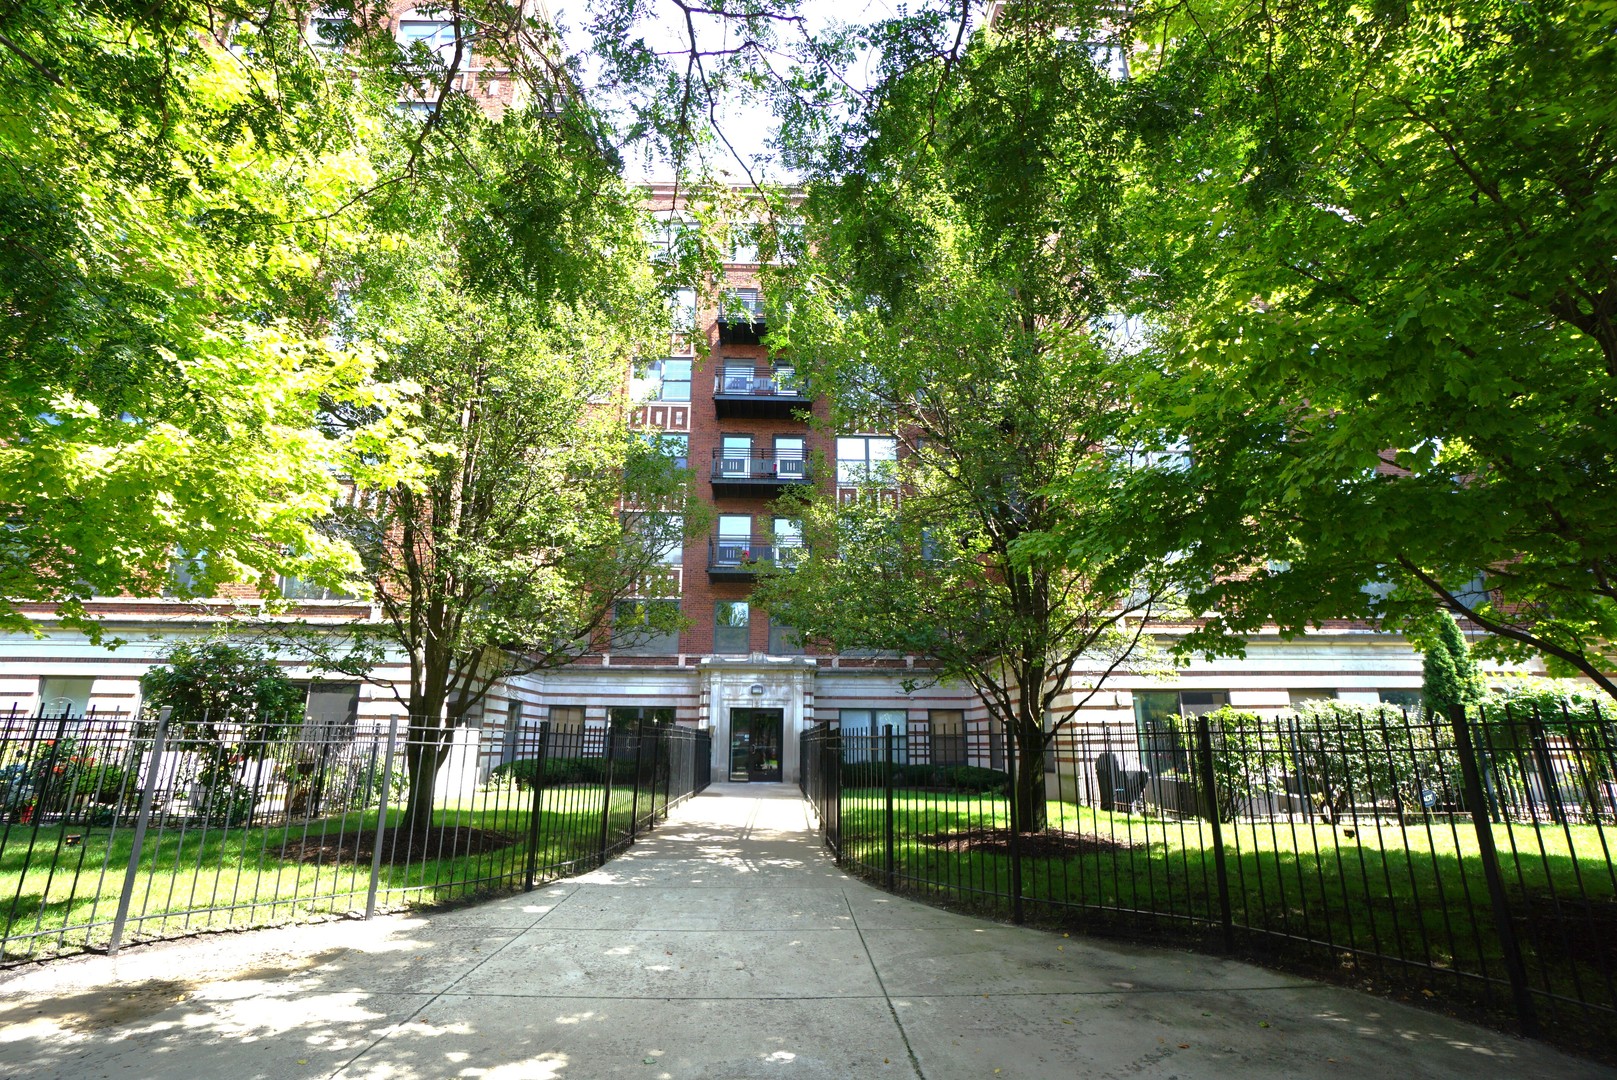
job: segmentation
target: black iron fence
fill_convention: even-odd
[[[1513,1016],[1523,1029],[1585,1047],[1604,1045],[1617,1020],[1617,732],[1607,716],[1538,710],[1478,710],[1436,718],[1384,709],[1329,709],[1281,719],[1227,711],[1197,718],[1179,718],[1146,731],[1088,728],[1058,732],[1042,754],[1004,753],[1005,770],[930,763],[926,741],[901,732],[810,731],[802,739],[802,787],[817,812],[826,845],[842,865],[889,887],[993,912],[1101,932],[1175,938],[1450,1004]],[[1017,768],[1043,771],[1041,800],[1018,799]]]
[[[548,724],[506,731],[465,727],[449,732],[401,716],[376,727],[307,724],[284,731],[112,713],[33,716],[13,713],[0,722],[0,964],[89,949],[115,952],[121,945],[221,928],[266,925],[319,916],[363,914],[535,886],[598,865],[707,783],[708,734],[688,728],[644,725],[605,736],[596,729],[550,730]]]

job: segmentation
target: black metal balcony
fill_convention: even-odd
[[[761,300],[755,297],[737,298],[732,296],[719,312],[717,320],[720,345],[760,345],[767,330],[767,319]]]
[[[806,550],[800,537],[755,535],[748,537],[714,535],[709,541],[708,558],[708,570],[711,582],[747,582],[755,580],[760,570],[777,565],[790,566]]]
[[[811,402],[801,382],[790,369],[778,369],[770,367],[743,368],[727,365],[715,376],[714,400],[716,418],[791,419],[796,412],[810,408]]]
[[[804,450],[753,451],[734,451],[714,450],[711,471],[714,497],[776,497],[788,488],[805,486],[811,483],[810,463]]]

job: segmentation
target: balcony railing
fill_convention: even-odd
[[[761,298],[730,296],[721,308],[717,320],[720,344],[760,344],[767,327],[767,315]]]
[[[709,539],[708,568],[711,581],[748,581],[754,579],[760,570],[776,565],[791,566],[806,550],[801,537],[756,535],[748,536],[729,536],[715,535]]]
[[[807,407],[811,402],[802,381],[790,368],[780,369],[768,366],[749,368],[727,365],[715,375],[714,394],[717,417],[790,418],[793,412]]]
[[[811,484],[810,462],[804,450],[751,451],[728,451],[717,449],[713,451],[711,477],[715,496],[724,497],[771,496],[788,487]]]

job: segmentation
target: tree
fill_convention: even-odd
[[[340,211],[368,182],[364,93],[323,78],[302,37],[303,17],[271,11],[248,23],[201,4],[124,7],[68,2],[22,5],[5,14],[0,69],[0,313],[0,511],[8,521],[0,547],[0,625],[27,627],[19,602],[42,602],[93,635],[84,600],[125,590],[150,595],[175,582],[169,562],[183,554],[199,593],[226,579],[270,580],[278,572],[335,579],[354,569],[353,554],[314,528],[339,490],[338,476],[362,457],[377,472],[409,450],[392,391],[373,381],[373,355],[326,340],[333,284],[325,272],[354,242]],[[371,408],[374,423],[333,439],[315,423],[323,402]]]
[[[1040,829],[1045,823],[1044,760],[1055,740],[1111,675],[1150,663],[1147,623],[1170,606],[1172,561],[1133,512],[1134,492],[1173,482],[1173,469],[1137,469],[1129,445],[1132,388],[1148,371],[1106,333],[1108,269],[1102,244],[1114,176],[1107,166],[1109,88],[1080,48],[1059,42],[1010,39],[980,43],[953,68],[944,60],[894,72],[867,116],[827,160],[804,205],[810,249],[774,283],[773,302],[787,317],[770,339],[830,401],[837,431],[894,432],[894,454],[868,453],[869,467],[848,466],[859,457],[839,448],[837,488],[802,508],[810,553],[764,581],[757,602],[810,638],[844,651],[861,648],[926,658],[933,678],[967,682],[1016,749],[1015,829]],[[1053,128],[1044,121],[1072,95],[1083,96],[1097,111],[1091,123]],[[1012,181],[1003,174],[1007,160],[1028,164]]]
[[[1606,90],[1617,73],[1611,6],[1570,3],[1410,2],[1372,10],[1332,0],[1288,0],[1251,9],[1208,3],[1146,5],[1117,29],[1131,63],[1128,228],[1133,310],[1150,324],[1152,353],[1166,374],[1150,407],[1194,447],[1203,502],[1183,517],[1187,557],[1200,561],[1208,584],[1192,602],[1218,614],[1186,644],[1215,647],[1272,620],[1293,633],[1327,618],[1362,616],[1423,635],[1452,612],[1488,632],[1479,653],[1513,660],[1537,653],[1555,670],[1580,673],[1617,695],[1617,547],[1610,524],[1617,509],[1617,428],[1609,416],[1617,366],[1617,154],[1608,137],[1617,103]]]
[[[1425,643],[1423,665],[1423,702],[1429,714],[1435,717],[1446,716],[1450,707],[1471,705],[1483,699],[1484,689],[1481,676],[1470,649],[1458,625],[1452,617],[1442,616],[1437,621],[1436,635]]]
[[[141,678],[142,693],[148,709],[169,708],[168,738],[203,760],[196,778],[205,793],[201,812],[211,820],[240,824],[252,815],[254,794],[240,778],[244,760],[262,759],[266,746],[303,722],[306,691],[288,679],[279,666],[256,650],[220,641],[177,644],[163,656],[164,664],[150,668]]]
[[[663,595],[664,553],[682,540],[686,472],[628,429],[624,379],[631,358],[643,352],[664,311],[647,263],[637,202],[596,148],[540,109],[507,112],[498,122],[467,108],[441,118],[455,149],[422,156],[415,180],[374,212],[384,241],[354,260],[345,333],[386,346],[385,376],[418,386],[416,428],[430,451],[420,478],[370,491],[339,511],[331,529],[356,547],[382,618],[301,635],[322,667],[370,677],[376,664],[401,657],[410,672],[404,686],[382,678],[409,717],[406,763],[411,784],[406,816],[418,827],[430,826],[434,779],[458,729],[475,716],[491,688],[502,679],[564,664],[590,649],[632,597]],[[657,605],[639,605],[646,613],[642,634],[673,628],[678,616]]]

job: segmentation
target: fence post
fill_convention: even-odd
[[[883,774],[884,790],[884,863],[886,887],[891,891],[895,885],[894,790],[894,736],[891,723],[883,726],[883,737],[885,766]]]
[[[1009,793],[1009,819],[1010,895],[1013,923],[1020,925],[1024,922],[1025,914],[1022,897],[1023,889],[1023,872],[1020,841],[1019,816],[1021,798],[1018,770],[1020,751],[1020,740],[1013,735],[1006,749],[1005,759],[1007,766]]]
[[[664,733],[654,722],[651,729],[653,741],[652,745],[653,753],[652,760],[649,828],[655,828],[657,820],[657,783],[663,759],[663,743]],[[669,785],[665,785],[663,802],[665,817],[667,805],[671,797],[671,769]]]
[[[539,745],[532,781],[532,796],[528,834],[528,848],[525,875],[525,892],[534,890],[537,871],[537,850],[539,838],[543,788],[543,779],[548,753],[549,720],[541,722],[538,733]]]
[[[1222,813],[1217,793],[1209,722],[1204,714],[1194,718],[1197,747],[1198,777],[1207,809],[1205,815],[1211,825],[1221,927],[1225,950],[1234,950],[1233,917],[1221,823]]]
[[[843,859],[840,807],[842,751],[842,737],[839,727],[838,731],[827,733],[825,753],[830,756],[830,778],[828,782],[829,793],[825,804],[831,814],[828,836],[833,840],[834,863],[840,867]]]
[[[1449,717],[1455,733],[1457,754],[1460,760],[1464,798],[1477,835],[1481,862],[1505,965],[1522,1032],[1526,1036],[1536,1035],[1537,1023],[1520,946],[1510,914],[1479,769],[1464,706],[1456,704],[1449,707]]]
[[[157,784],[159,780],[163,747],[172,710],[172,706],[164,706],[159,710],[158,721],[136,820],[130,855],[107,950],[108,955],[115,955],[120,947],[125,929],[139,867],[145,835],[148,827]]]
[[[365,918],[370,920],[375,913],[379,882],[383,842],[385,837],[385,828],[389,809],[388,805],[399,718],[395,715],[390,718],[388,737],[384,759],[384,770],[378,805],[378,819],[373,837],[373,852]]]
[[[643,752],[645,740],[645,719],[637,719],[635,731],[636,735],[635,776],[631,801],[630,829],[629,833],[631,844],[635,839],[638,832],[637,824],[640,789],[640,780],[643,769]],[[654,784],[651,804],[653,819],[655,814]]]
[[[614,740],[612,737],[610,717],[604,732],[605,737],[604,762],[604,790],[599,842],[599,861],[604,864],[608,857],[610,813],[613,787],[613,778],[615,754]]]

